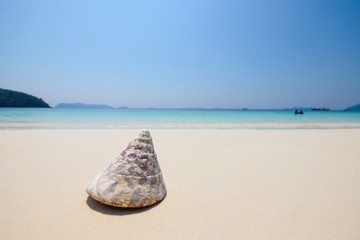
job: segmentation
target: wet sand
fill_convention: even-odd
[[[168,191],[166,198],[154,206],[141,209],[124,209],[105,206],[88,197],[85,188],[88,182],[114,159],[141,130],[0,130],[0,190],[1,194],[0,215],[0,239],[262,239],[360,239],[360,129],[297,130],[150,130]]]

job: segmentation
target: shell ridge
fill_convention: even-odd
[[[159,175],[161,175],[161,171],[160,171],[155,174],[143,176],[142,176],[126,175],[117,173],[107,170],[103,171],[106,172],[104,171],[111,173],[115,175],[127,177],[142,178],[153,177]]]
[[[99,189],[99,183],[104,174],[104,173],[103,171],[98,179],[97,183],[96,184],[96,193],[98,197],[99,195],[100,199],[100,200],[104,201],[104,199],[100,193],[98,187]]]

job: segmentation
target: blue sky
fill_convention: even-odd
[[[305,0],[283,1],[258,0],[240,1],[176,1],[28,1],[0,1],[0,87],[25,92],[41,97],[53,106],[62,102],[76,102],[106,104],[114,106],[144,107],[237,108],[279,108],[296,106],[325,107],[340,109],[360,102],[360,1]]]

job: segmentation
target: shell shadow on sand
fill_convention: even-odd
[[[148,211],[149,210],[158,206],[163,200],[160,201],[152,205],[144,207],[138,208],[124,208],[114,207],[109,205],[103,204],[95,200],[89,196],[88,195],[86,202],[89,208],[90,208],[95,211],[99,212],[106,215],[116,215],[121,216],[128,215],[137,214]]]

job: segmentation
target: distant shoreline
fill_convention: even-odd
[[[226,110],[233,111],[293,111],[297,110],[310,111],[315,111],[310,108],[281,108],[277,109],[277,108],[273,109],[251,108],[244,109],[242,108],[155,108],[151,107],[147,108],[135,107],[108,107],[104,108],[98,107],[91,108],[93,107],[58,107],[54,106],[56,107],[51,107],[46,109],[75,109],[73,110],[79,109],[77,110],[86,109],[90,110],[92,109],[97,110],[95,109],[108,110],[211,110],[228,111]],[[12,109],[10,108],[17,109],[44,109],[46,108],[32,107],[0,107],[0,109]],[[325,111],[348,111],[350,110],[342,109],[329,109]],[[319,112],[323,112],[321,111],[316,111]]]

